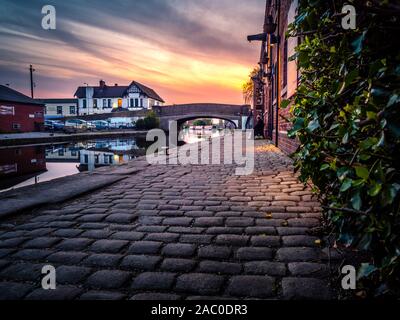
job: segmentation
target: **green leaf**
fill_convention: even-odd
[[[310,122],[307,128],[312,132],[319,128],[320,126],[320,124],[318,120],[319,119],[315,120],[314,120]]]
[[[397,94],[393,94],[389,100],[386,107],[388,108],[398,103],[399,101],[400,103],[400,98]]]
[[[380,192],[382,189],[382,184],[378,183],[375,183],[369,190],[368,194],[373,197],[377,196]]]
[[[348,132],[343,136],[342,141],[343,144],[347,144],[349,140],[349,133]]]
[[[377,271],[377,269],[374,265],[367,263],[362,263],[359,269],[357,275],[358,273],[357,279],[359,280],[363,278],[369,277],[370,275],[376,271]]]
[[[304,124],[304,118],[299,117],[297,118],[296,118],[292,131],[295,132],[303,128]]]
[[[291,101],[289,100],[282,100],[281,103],[280,107],[281,109],[285,109],[290,105]]]
[[[365,184],[365,180],[363,179],[356,179],[358,180],[354,180],[352,186],[355,187],[359,187],[364,185]]]
[[[348,75],[346,77],[345,81],[346,87],[353,83],[354,80],[358,77],[359,73],[360,72],[356,69],[348,73]]]
[[[320,171],[323,171],[328,169],[329,167],[330,169],[330,165],[328,164],[324,164],[320,167]]]
[[[358,166],[358,167],[355,168],[356,172],[356,175],[361,178],[365,180],[368,179],[369,175],[369,172],[367,168]]]
[[[359,249],[367,251],[370,247],[370,246],[372,239],[372,234],[370,233],[366,233],[362,238],[359,243],[358,245]]]
[[[364,31],[361,36],[359,36],[356,40],[352,42],[353,51],[356,55],[360,54],[363,48],[363,42],[364,42],[367,31]]]
[[[351,199],[352,207],[356,210],[360,210],[362,205],[362,201],[361,199],[360,192],[355,193]]]
[[[352,180],[348,178],[346,178],[342,184],[341,189],[340,187],[340,192],[344,192],[351,188],[352,184]]]

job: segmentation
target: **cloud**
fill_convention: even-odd
[[[48,88],[53,88],[59,94],[69,97],[82,82],[93,82],[103,78],[109,82],[127,83],[135,79],[163,92],[163,96],[167,101],[182,102],[193,102],[197,99],[212,101],[233,102],[240,98],[240,83],[246,80],[248,72],[257,61],[259,48],[246,42],[246,35],[258,31],[262,27],[264,0],[249,0],[245,2],[229,0],[134,0],[100,1],[88,0],[52,1],[57,11],[57,30],[51,31],[41,29],[41,8],[48,1],[34,0],[30,1],[14,0],[3,0],[3,9],[0,13],[0,83],[11,83],[21,89],[28,64],[34,64],[37,70],[38,93],[49,96],[53,94]],[[199,94],[199,90],[208,90],[210,95]],[[63,84],[55,89],[57,80]]]

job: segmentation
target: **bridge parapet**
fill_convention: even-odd
[[[197,104],[186,104],[163,106],[154,106],[153,109],[159,117],[178,116],[183,116],[189,114],[202,114],[206,115],[219,114],[230,116],[248,116],[250,113],[250,105],[236,105],[222,104],[202,103]]]

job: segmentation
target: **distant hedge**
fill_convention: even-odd
[[[294,155],[296,167],[304,182],[311,180],[318,190],[324,205],[326,218],[336,235],[339,243],[347,247],[365,250],[371,258],[362,265],[358,273],[359,283],[368,293],[376,296],[394,294],[399,296],[400,280],[400,226],[399,203],[400,179],[400,53],[399,49],[400,11],[399,1],[353,1],[299,0],[299,10],[297,18],[290,28],[289,35],[302,37],[296,52],[301,76],[297,94],[291,107],[293,127],[289,135],[298,138],[301,144]],[[341,11],[344,4],[353,4],[357,11],[357,30],[344,30],[341,24],[342,18]],[[283,101],[281,107],[287,107],[290,101]]]
[[[159,128],[160,122],[159,118],[157,116],[153,111],[149,111],[144,119],[139,119],[136,123],[136,129],[141,130],[149,130]]]

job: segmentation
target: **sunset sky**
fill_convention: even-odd
[[[12,0],[0,0],[0,84],[10,84],[10,87],[29,95],[29,63],[35,66],[35,98],[71,98],[77,87],[88,83],[96,86],[101,78],[111,85],[115,83],[126,85],[135,80],[153,88],[169,103],[210,102],[243,104],[241,86],[258,60],[259,45],[246,42],[247,34],[257,33],[262,29],[265,0],[107,0],[70,0],[66,1]],[[47,4],[54,5],[57,11],[57,30],[44,30],[41,26],[41,8]]]

